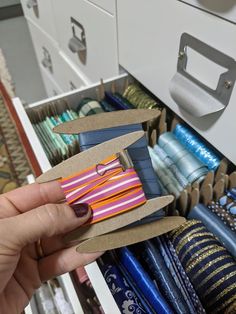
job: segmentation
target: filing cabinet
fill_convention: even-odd
[[[236,28],[234,24],[221,18],[180,1],[164,0],[151,0],[147,3],[143,1],[127,0],[118,0],[117,5],[118,24],[119,58],[120,64],[188,123],[231,161],[236,163],[236,151],[228,144],[233,142],[236,130],[235,117],[236,112],[235,105],[236,98],[235,75],[236,42],[232,39],[236,37]],[[135,14],[130,15],[130,11],[135,6]],[[145,21],[141,22],[144,18],[145,11]]]

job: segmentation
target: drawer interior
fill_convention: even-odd
[[[103,98],[105,91],[112,92],[117,92],[121,94],[125,91],[130,84],[138,82],[133,77],[124,75],[124,76],[116,79],[105,82],[106,83],[97,84],[92,87],[81,90],[68,93],[63,96],[57,96],[51,99],[30,105],[26,111],[30,120],[33,125],[41,120],[45,119],[46,115],[60,114],[67,108],[71,109],[75,111],[81,101],[85,98],[90,98],[100,100]],[[149,145],[153,147],[163,133],[173,131],[178,123],[183,123],[180,117],[179,117],[167,107],[158,99],[150,93],[142,86],[143,90],[151,96],[155,100],[159,107],[161,112],[160,116],[151,127],[146,125],[145,127]],[[213,176],[215,178],[210,180],[212,185],[221,179],[225,182],[221,184],[229,184],[227,177],[234,170],[234,165],[227,160],[222,154],[218,152],[208,143],[204,139],[199,136],[202,141],[217,154],[222,161],[220,165]],[[195,188],[196,189],[200,190],[202,186],[208,185],[209,175],[206,179],[200,182],[193,182],[180,192],[177,195],[176,199],[180,206],[184,206],[185,210],[181,210],[181,214],[186,214],[187,207],[191,206],[191,198],[195,197],[191,194]],[[60,162],[64,159],[73,155],[79,152],[79,146],[78,143],[69,150],[69,155],[64,158],[58,157],[51,161],[52,166]],[[173,209],[176,205],[176,202],[170,212],[174,213]],[[209,198],[209,196],[203,196],[200,197],[204,197]]]

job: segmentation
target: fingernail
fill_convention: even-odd
[[[83,217],[87,215],[90,209],[90,208],[89,204],[85,203],[81,203],[79,204],[75,204],[71,205],[71,207],[74,211],[77,217]]]

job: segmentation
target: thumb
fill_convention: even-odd
[[[0,240],[3,245],[5,240],[9,247],[19,250],[28,244],[36,242],[38,239],[50,237],[68,232],[85,223],[89,219],[91,212],[87,204],[76,205],[75,212],[71,207],[66,204],[47,204],[22,214],[12,217],[0,220]]]

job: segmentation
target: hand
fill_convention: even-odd
[[[86,254],[81,254],[76,251],[76,247],[66,247],[63,237],[66,233],[78,227],[87,221],[91,213],[81,208],[81,213],[77,208],[76,215],[72,208],[65,204],[57,204],[65,198],[58,182],[49,182],[51,183],[39,184],[36,183],[7,193],[0,196],[0,314],[16,314],[21,313],[28,303],[36,289],[40,287],[41,283],[51,278],[70,271],[82,265],[85,265],[95,260],[102,253]],[[44,256],[40,260],[37,253],[36,244],[40,238]]]

